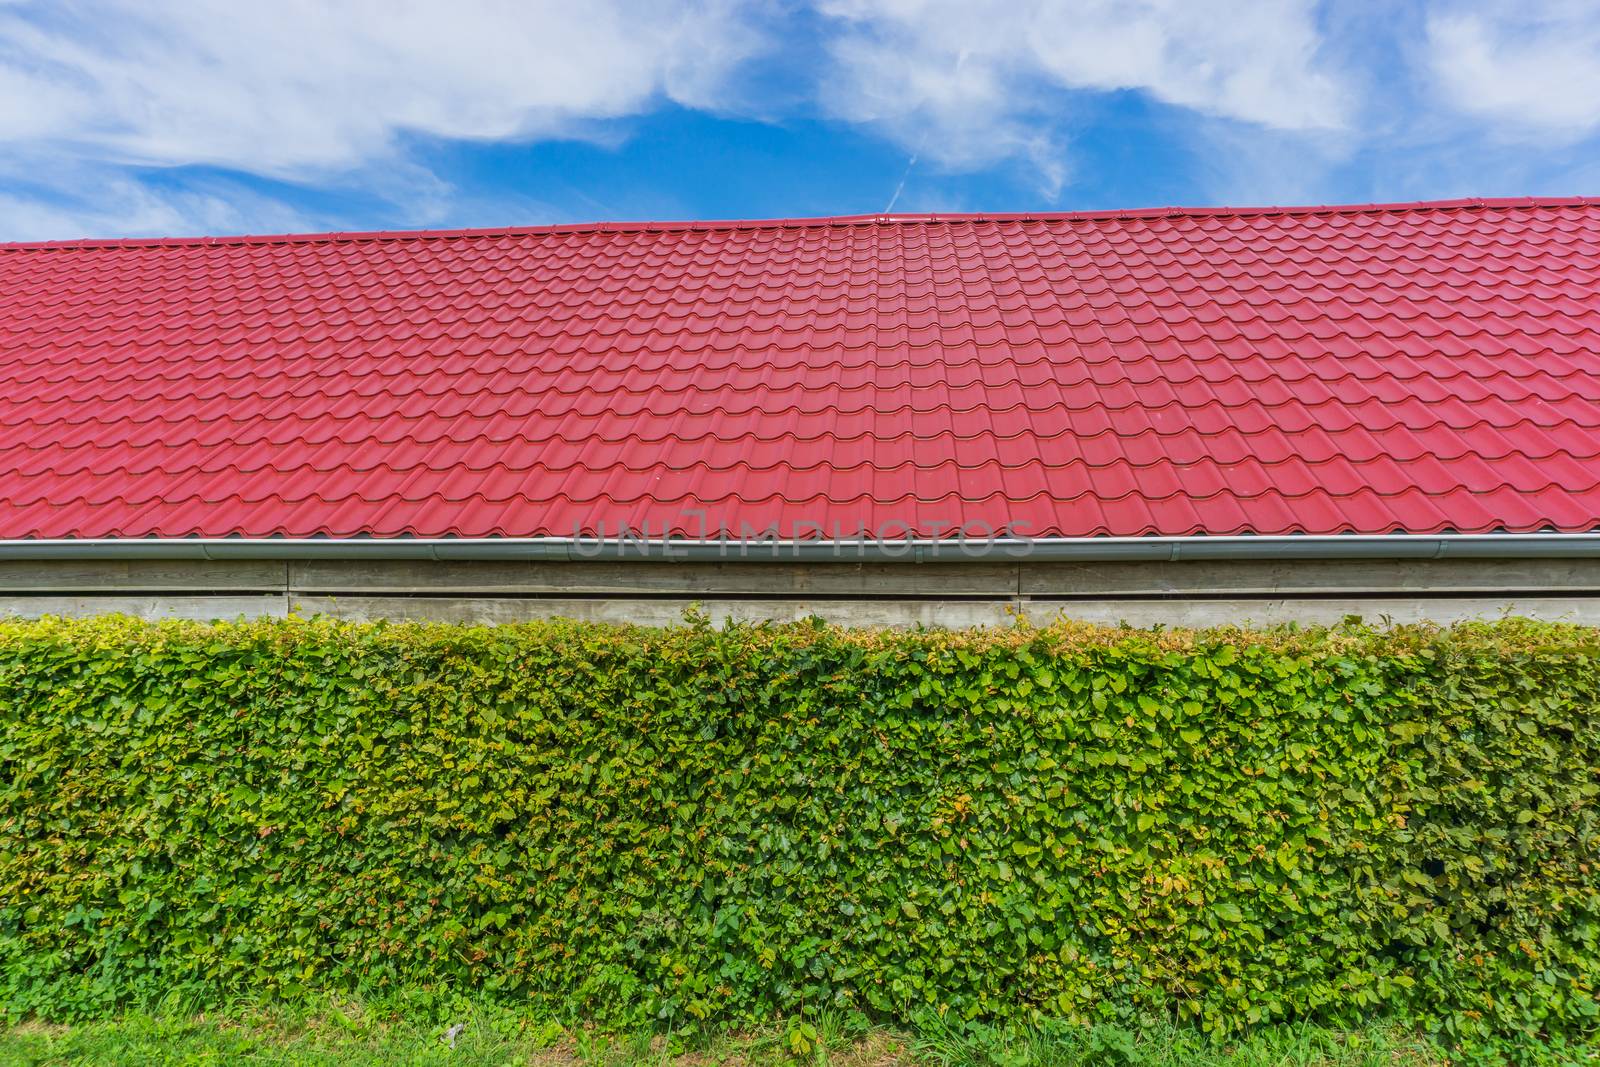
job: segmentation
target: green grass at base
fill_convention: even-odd
[[[0,1063],[10,1067],[53,1065],[281,1065],[285,1067],[393,1065],[588,1067],[737,1067],[767,1064],[814,1067],[1347,1067],[1455,1067],[1466,1064],[1600,1064],[1600,1053],[1584,1049],[1501,1045],[1451,1053],[1414,1034],[1395,1029],[1342,1032],[1302,1026],[1265,1027],[1233,1041],[1214,1041],[1194,1031],[1153,1025],[1137,1033],[1110,1027],[1086,1028],[1063,1024],[1031,1029],[951,1029],[935,1024],[912,1033],[854,1025],[845,1017],[829,1013],[809,1022],[789,1021],[746,1032],[704,1028],[632,1034],[536,1023],[497,1009],[463,1008],[446,1022],[346,1004],[315,1011],[240,1008],[223,1014],[179,1015],[130,1014],[114,1020],[58,1026],[30,1023],[0,1030]]]

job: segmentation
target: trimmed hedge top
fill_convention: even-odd
[[[491,627],[349,625],[323,621],[204,625],[110,619],[0,624],[0,995],[10,1016],[76,1017],[183,991],[201,998],[444,983],[606,1019],[753,1017],[838,1005],[898,1020],[929,1009],[957,1017],[1116,1017],[1164,1011],[1217,1031],[1291,1017],[1348,1025],[1384,1013],[1443,1029],[1578,1033],[1596,1025],[1600,762],[1600,633],[1521,621],[1440,629],[1160,632],[1070,627],[959,632],[854,632],[812,625],[655,630],[560,623]]]

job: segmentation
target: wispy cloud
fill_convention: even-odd
[[[215,0],[0,0],[0,239],[546,221],[627,211],[586,172],[533,181],[473,172],[470,160],[505,157],[471,147],[572,139],[623,151],[646,115],[710,112],[769,124],[853,129],[902,149],[870,203],[902,210],[997,205],[988,188],[1041,205],[1156,186],[1128,174],[1129,160],[1155,157],[1178,178],[1159,187],[1183,199],[1242,202],[1592,190],[1600,122],[1600,11],[1591,0],[1365,0],[450,0],[283,0],[254,4]],[[637,176],[651,209],[727,215],[712,182],[690,190],[666,170]],[[782,168],[782,145],[753,165]]]
[[[665,4],[604,0],[583,3],[451,2],[279,0],[269,5],[200,0],[184,3],[105,0],[94,5],[23,4],[0,9],[1,140],[45,144],[143,164],[212,164],[281,178],[361,166],[392,151],[403,134],[493,140],[562,136],[581,131],[585,122],[634,114],[665,99],[692,106],[715,104],[722,80],[759,42],[732,3]]]
[[[231,182],[208,181],[189,188],[170,188],[149,184],[100,168],[93,168],[77,182],[54,182],[51,193],[25,186],[0,192],[0,234],[7,240],[43,240],[82,236],[127,235],[220,234],[251,232],[291,232],[318,229],[322,221],[280,201]]]
[[[1493,122],[1505,132],[1540,138],[1578,139],[1600,130],[1600,9],[1590,0],[1525,1],[1450,7],[1433,12],[1427,22],[1427,62],[1441,101],[1448,107]]]
[[[1348,89],[1320,52],[1313,5],[1303,0],[1081,0],[1075,3],[1021,0],[1003,4],[977,4],[962,0],[827,0],[820,7],[837,27],[828,47],[832,67],[821,98],[830,112],[849,121],[871,124],[906,145],[926,144],[925,152],[949,167],[975,167],[1014,157],[1033,164],[1048,186],[1060,185],[1071,157],[1059,122],[1063,90],[1139,91],[1162,103],[1276,130],[1339,129],[1349,119]]]
[[[590,0],[584,3],[459,0],[446,4],[398,0],[284,0],[256,5],[217,0],[103,0],[91,5],[28,2],[0,5],[0,166],[20,158],[69,160],[79,168],[207,166],[289,181],[387,183],[422,203],[439,194],[436,180],[403,152],[409,138],[515,141],[596,135],[594,124],[647,111],[664,103],[716,108],[729,75],[763,44],[751,14],[731,0],[662,4],[647,0]],[[133,210],[117,229],[126,233],[210,222],[203,199],[188,198],[172,212]],[[106,212],[83,213],[47,197],[39,200],[37,218],[68,226],[100,223]],[[123,171],[108,180],[130,197],[135,172]]]

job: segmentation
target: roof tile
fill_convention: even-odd
[[[1532,531],[1600,529],[1600,203],[1584,200],[1517,200],[1340,208],[1167,210],[1048,216],[909,216],[738,223],[620,224],[470,232],[0,245],[0,537],[228,536],[559,536],[630,528],[697,536],[701,522],[802,534],[906,529],[923,536],[1008,528],[1034,536]]]

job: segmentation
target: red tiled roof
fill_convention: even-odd
[[[291,536],[568,536],[624,527],[656,536],[777,527],[782,537],[998,529],[1036,536],[1538,531],[1600,528],[1600,201],[1567,199],[1296,209],[1168,210],[1028,216],[917,216],[731,223],[615,224],[490,231],[0,245],[0,537]]]

